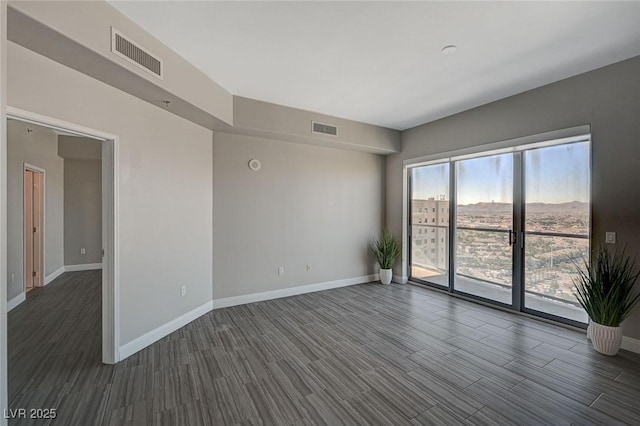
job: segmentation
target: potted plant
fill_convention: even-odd
[[[389,230],[384,230],[381,239],[373,239],[371,243],[371,249],[375,256],[380,267],[380,277],[382,284],[390,284],[392,279],[392,268],[395,261],[401,252],[400,244],[394,236]]]
[[[605,245],[601,244],[593,259],[593,263],[589,264],[585,261],[584,268],[578,269],[579,275],[574,281],[577,299],[589,316],[590,322],[587,331],[587,335],[591,340],[595,350],[606,355],[616,355],[621,345],[622,337],[621,324],[631,313],[640,298],[640,294],[634,294],[634,285],[640,275],[635,266],[635,260],[626,255],[624,249],[610,249]]]

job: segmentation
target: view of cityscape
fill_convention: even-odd
[[[520,234],[515,244],[524,244],[524,307],[580,322],[586,322],[587,317],[574,296],[573,281],[578,275],[577,270],[589,256],[590,186],[590,143],[586,140],[526,149],[518,156],[508,152],[441,162],[414,167],[411,171],[411,276],[448,287],[450,244],[454,244],[455,290],[509,305],[513,304],[513,266],[514,248],[513,219],[515,198],[524,198],[524,240]],[[456,203],[454,224],[449,224],[451,192]],[[521,170],[522,187],[518,189],[517,169]],[[451,230],[455,230],[455,238],[451,238]]]
[[[525,244],[525,281],[526,291],[576,304],[576,300],[573,294],[573,279],[576,275],[576,268],[588,257],[589,204],[584,202],[526,204],[525,227],[528,232],[559,233],[572,236],[526,235]],[[512,279],[512,249],[509,243],[508,231],[512,226],[512,205],[508,203],[480,203],[456,206],[456,266],[458,275],[510,288]],[[442,198],[412,199],[412,264],[425,279],[446,275],[448,264],[449,201]],[[476,231],[469,228],[484,228]]]

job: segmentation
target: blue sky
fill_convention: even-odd
[[[590,173],[589,160],[589,142],[576,143],[529,150],[524,152],[525,181],[525,194],[526,202],[560,203],[575,201],[589,201],[589,177]],[[512,153],[459,161],[457,164],[458,204],[470,204],[480,202],[511,202],[513,191],[513,160]],[[442,193],[448,198],[449,164],[440,164],[413,169],[413,186],[414,198],[438,198]]]
[[[590,198],[590,177],[589,142],[584,142],[532,150],[525,152],[526,202],[537,202],[556,203],[576,201],[588,202]]]

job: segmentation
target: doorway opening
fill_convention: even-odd
[[[35,287],[40,287],[44,285],[44,216],[45,170],[29,164],[24,164],[24,212],[23,216],[24,226],[24,263],[25,267],[24,276],[24,291],[28,292]]]
[[[67,271],[83,271],[98,282],[99,301],[96,305],[99,344],[96,350],[98,361],[107,364],[114,364],[119,361],[118,296],[117,227],[117,136],[69,122],[8,106],[7,111],[8,124],[17,123],[26,128],[38,126],[56,135],[61,142],[64,137],[72,145],[77,142],[76,147],[70,150],[61,143],[55,143],[54,153],[58,162],[66,161],[69,180],[79,184],[75,186],[64,196],[63,190],[54,198],[52,194],[57,188],[53,185],[57,178],[59,189],[64,185],[63,174],[57,177],[53,171],[54,167],[41,167],[36,160],[20,162],[19,187],[15,195],[8,189],[8,205],[19,205],[26,213],[20,215],[19,235],[8,235],[8,256],[18,256],[14,247],[19,247],[19,257],[21,261],[32,259],[37,269],[30,271],[34,281],[24,279],[30,266],[25,263],[8,271],[8,310],[14,309],[25,300],[27,288],[44,287]],[[28,211],[38,211],[38,206],[29,205],[29,200],[38,195],[38,189],[43,197],[41,212],[41,217],[34,213],[24,221]],[[53,230],[51,220],[59,229],[76,230],[56,240]],[[84,209],[77,202],[88,194],[93,194],[93,202]],[[30,179],[36,182],[35,191],[29,194],[27,186]],[[31,240],[36,249],[31,257],[26,247]],[[55,212],[63,212],[67,206],[70,213],[77,213],[74,217],[61,213],[56,217]],[[42,247],[41,256],[37,254],[38,244]],[[91,176],[84,174],[80,177],[88,168],[91,172]],[[81,240],[91,233],[90,241]],[[37,156],[40,152],[36,150],[29,153]],[[13,173],[9,165],[6,174]],[[35,219],[36,227],[29,224]],[[20,242],[12,246],[12,240]],[[68,154],[76,149],[76,154]],[[72,341],[63,344],[73,345]],[[55,203],[66,204],[61,207]]]

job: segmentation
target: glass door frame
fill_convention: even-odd
[[[538,234],[534,232],[525,232],[525,209],[524,152],[531,149],[589,141],[589,184],[591,189],[591,168],[592,148],[590,126],[579,126],[562,132],[574,132],[572,136],[550,137],[554,133],[532,136],[538,140],[522,143],[524,138],[488,145],[465,152],[454,152],[443,154],[437,158],[428,158],[421,161],[405,161],[403,166],[406,185],[405,198],[405,227],[403,234],[405,241],[403,247],[407,254],[403,266],[408,281],[434,288],[461,297],[500,307],[507,310],[529,314],[545,319],[585,329],[588,324],[525,307],[526,284],[525,279],[525,254],[526,234]],[[467,159],[506,153],[511,152],[513,156],[513,220],[512,229],[515,240],[512,246],[512,303],[508,304],[460,291],[455,289],[457,232],[456,220],[457,206],[456,170],[458,161]],[[412,217],[412,185],[411,172],[413,168],[449,162],[449,240],[448,287],[443,286],[421,279],[413,277],[411,273]],[[592,223],[590,212],[589,219],[589,240],[591,245]],[[592,192],[590,188],[590,201],[592,198]]]
[[[512,152],[513,179],[512,198],[512,222],[510,230],[504,230],[476,228],[461,228],[470,230],[503,233],[510,233],[510,240],[512,266],[511,281],[511,303],[506,303],[459,290],[455,287],[456,269],[457,230],[460,229],[457,225],[457,176],[458,162],[465,159],[452,159],[450,165],[450,183],[451,213],[450,218],[452,238],[450,244],[450,263],[449,286],[451,293],[475,300],[513,310],[521,311],[523,305],[524,297],[520,283],[520,276],[524,263],[521,238],[522,212],[521,206],[522,197],[519,191],[521,184],[521,152]],[[505,153],[480,153],[470,158],[479,158],[499,155]]]
[[[593,233],[591,205],[592,197],[592,152],[593,146],[590,132],[589,134],[583,135],[582,139],[549,145],[547,147],[566,145],[574,143],[589,142],[589,157],[588,161],[589,171],[589,220],[588,229],[589,235],[586,237],[582,237],[572,234],[551,232],[527,231],[525,223],[526,219],[525,180],[526,165],[524,155],[526,151],[539,148],[534,146],[530,147],[526,147],[520,152],[521,156],[520,164],[521,164],[519,179],[521,203],[521,215],[519,219],[519,224],[521,232],[521,257],[519,266],[521,270],[519,290],[519,307],[518,311],[538,317],[572,326],[578,328],[586,329],[589,324],[527,307],[525,302],[526,290],[525,265],[525,253],[526,239],[527,235],[540,236],[551,236],[567,238],[587,239],[589,244],[588,253],[591,254],[592,238]]]
[[[406,189],[406,213],[404,216],[407,226],[405,227],[406,233],[406,244],[403,244],[403,248],[406,254],[406,260],[403,264],[403,269],[405,265],[408,270],[406,275],[407,279],[416,281],[420,284],[435,288],[442,291],[452,292],[450,268],[452,264],[451,251],[452,232],[451,223],[452,212],[453,206],[451,200],[451,191],[449,194],[449,212],[448,237],[447,246],[448,244],[448,273],[447,284],[446,286],[424,280],[418,278],[412,277],[412,259],[413,217],[413,206],[412,202],[413,198],[413,180],[411,170],[419,167],[449,163],[449,186],[451,189],[451,170],[453,163],[447,160],[440,160],[431,162],[422,163],[409,167],[405,167]],[[436,224],[435,228],[444,228],[444,226],[440,226]]]

